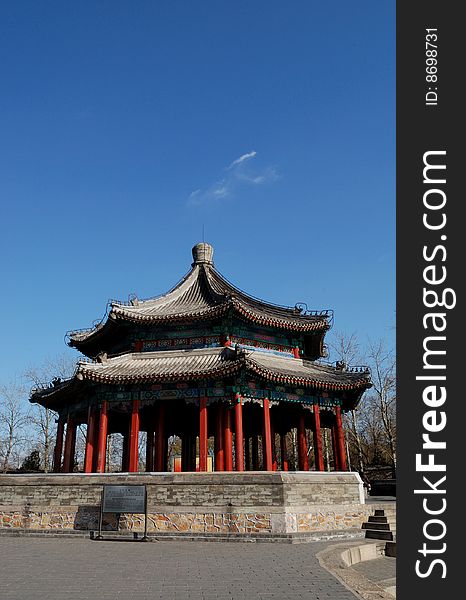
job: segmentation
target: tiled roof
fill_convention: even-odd
[[[231,360],[234,351],[224,348],[210,348],[205,349],[166,351],[131,353],[108,359],[100,363],[96,362],[82,362],[78,363],[76,378],[81,379],[112,383],[138,382],[147,381],[153,382],[160,381],[178,381],[227,375],[238,370],[241,365],[239,361]]]
[[[171,323],[210,319],[220,316],[229,310],[233,310],[246,319],[262,325],[303,332],[324,331],[329,328],[330,311],[304,313],[298,309],[275,305],[255,298],[245,293],[228,282],[214,267],[211,259],[213,251],[209,244],[199,244],[193,248],[194,261],[190,272],[167,294],[148,300],[133,300],[129,303],[111,302],[108,321],[100,324],[94,328],[82,331],[70,332],[69,336],[71,345],[79,344],[88,339],[105,327],[106,323],[119,320],[146,323]]]
[[[336,390],[365,388],[370,386],[370,378],[368,370],[362,367],[354,370],[341,370],[329,365],[325,365],[317,362],[281,356],[275,353],[257,351],[249,353],[246,359],[249,370],[263,378],[279,382],[316,387],[321,389]]]
[[[261,378],[277,382],[306,386],[326,390],[354,390],[369,387],[369,375],[367,371],[348,372],[314,362],[288,357],[284,357],[261,351],[237,352],[229,348],[209,348],[205,349],[147,352],[126,354],[113,358],[107,359],[102,362],[80,362],[75,376],[79,379],[110,383],[163,382],[219,378],[237,373],[243,368]]]

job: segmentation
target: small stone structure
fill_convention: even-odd
[[[174,534],[178,535],[227,534],[231,537],[307,536],[320,532],[347,532],[359,529],[375,506],[365,506],[362,481],[357,473],[313,472],[225,472],[219,473],[85,474],[13,475],[0,475],[0,528],[36,531],[92,530],[97,528],[102,486],[106,484],[135,485],[146,484],[148,494],[148,532],[153,535]],[[143,531],[144,515],[121,515],[119,522],[120,530]],[[117,515],[107,514],[103,528],[110,530],[117,529]]]

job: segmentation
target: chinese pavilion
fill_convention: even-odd
[[[324,337],[331,325],[332,311],[308,311],[299,306],[292,308],[267,303],[246,294],[227,281],[214,267],[212,245],[201,243],[194,246],[192,269],[174,288],[164,295],[143,301],[134,297],[127,303],[110,301],[105,319],[92,329],[68,332],[68,344],[84,354],[71,378],[33,391],[31,400],[58,413],[53,471],[67,473],[74,469],[77,425],[86,425],[84,473],[105,473],[108,434],[121,433],[124,439],[121,466],[121,472],[137,472],[139,468],[139,431],[147,432],[145,469],[149,472],[167,471],[167,442],[172,435],[181,438],[182,471],[192,470],[207,471],[209,438],[213,438],[213,467],[215,471],[288,470],[291,463],[288,432],[295,432],[299,470],[324,470],[322,431],[325,427],[331,434],[335,471],[348,470],[341,413],[355,408],[363,392],[370,386],[368,370],[362,367],[350,368],[339,362],[335,367],[318,361],[324,356]]]

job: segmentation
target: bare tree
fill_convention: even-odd
[[[14,467],[19,467],[20,462],[25,453],[25,428],[28,422],[28,414],[24,404],[25,389],[15,382],[8,385],[4,385],[0,386],[0,452],[1,470],[5,472]]]
[[[384,342],[381,340],[376,343],[369,343],[368,355],[371,365],[371,372],[373,387],[370,392],[369,397],[373,404],[382,425],[382,434],[388,449],[388,457],[394,469],[396,468],[396,366],[394,354],[392,351],[386,349]]]
[[[350,452],[356,460],[360,472],[367,467],[382,467],[390,465],[394,470],[396,466],[396,366],[394,353],[387,349],[383,340],[368,343],[367,347],[362,349],[356,335],[335,332],[329,345],[330,350],[336,358],[346,365],[350,365],[356,363],[368,365],[371,371],[372,388],[363,395],[356,410],[350,411],[346,417],[346,423],[349,439]]]
[[[330,349],[338,358],[338,360],[347,365],[353,365],[362,363],[360,349],[360,345],[356,333],[348,334],[337,331],[333,335],[333,339],[329,345]],[[350,437],[349,443],[354,446],[356,450],[358,470],[362,472],[365,466],[362,445],[361,437],[358,426],[356,409],[350,411],[350,420],[347,427]]]
[[[35,429],[34,434],[37,439],[37,446],[40,453],[41,463],[44,472],[49,472],[52,466],[55,429],[55,413],[49,409],[34,403],[31,415],[31,423]],[[25,371],[24,376],[27,383],[33,388],[39,388],[47,384],[55,378],[66,379],[71,376],[75,368],[75,359],[66,353],[53,358],[47,358],[40,366],[31,366]]]

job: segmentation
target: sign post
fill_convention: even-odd
[[[144,514],[144,535],[141,541],[148,541],[147,532],[147,489],[145,485],[103,485],[99,521],[99,525],[98,536],[94,539],[103,540],[102,531],[103,513],[115,513],[119,514],[123,513]]]

